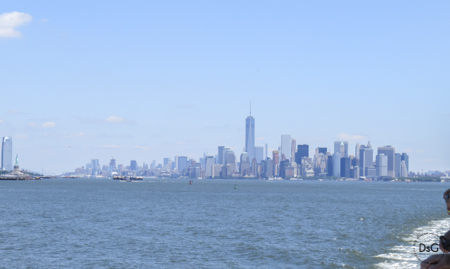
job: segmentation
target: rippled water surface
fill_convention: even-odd
[[[2,203],[0,210],[0,267],[8,268],[201,268],[418,268],[418,262],[411,250],[411,241],[418,232],[428,231],[441,234],[450,229],[450,220],[447,216],[442,194],[450,185],[438,183],[325,182],[312,181],[196,180],[190,186],[187,180],[146,180],[139,182],[126,183],[105,179],[47,179],[40,181],[0,181],[0,196]]]

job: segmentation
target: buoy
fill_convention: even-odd
[[[234,189],[238,189],[237,188],[235,183]]]
[[[193,182],[189,181],[189,185],[193,184],[191,183]]]

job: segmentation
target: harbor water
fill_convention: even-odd
[[[450,229],[450,220],[441,194],[450,186],[446,183],[356,182],[314,181],[215,180],[196,180],[190,185],[189,180],[167,179],[146,179],[141,182],[123,182],[106,179],[65,179],[61,178],[36,181],[0,181],[0,244],[0,268],[418,268],[419,261],[413,253],[412,242],[419,233],[443,234]]]

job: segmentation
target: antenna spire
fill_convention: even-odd
[[[250,117],[251,115],[251,100],[250,102]]]

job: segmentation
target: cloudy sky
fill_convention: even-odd
[[[366,144],[369,139],[374,147],[390,144],[398,151],[410,154],[410,171],[450,170],[450,107],[450,33],[450,1],[153,1],[6,1],[0,5],[0,136],[13,136],[13,154],[19,154],[21,168],[50,173],[71,171],[97,157],[105,165],[112,156],[127,166],[132,158],[139,163],[182,155],[198,159],[204,153],[215,155],[219,145],[230,146],[239,155],[244,145],[245,118],[249,115],[249,101],[256,121],[257,146],[268,144],[271,151],[279,146],[281,134],[290,134],[300,144],[310,144],[310,151],[319,146],[331,147],[336,139],[349,140],[352,154],[356,143]]]

